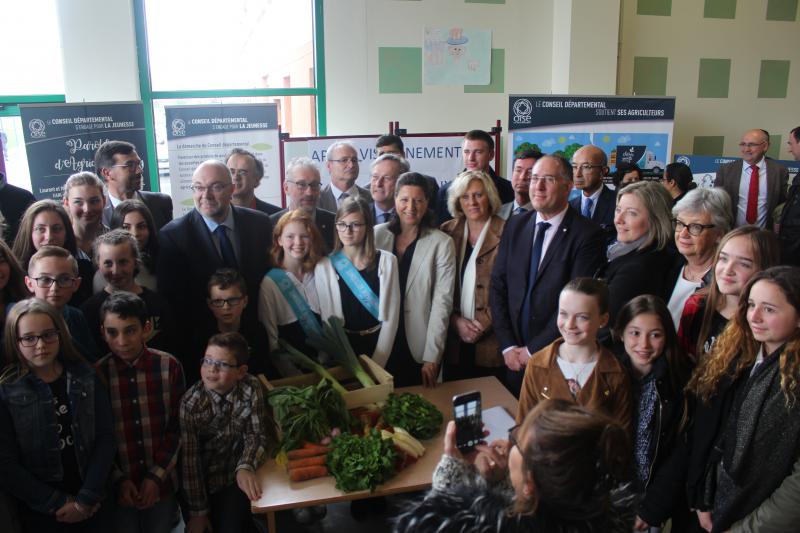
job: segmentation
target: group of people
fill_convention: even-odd
[[[494,140],[487,132],[472,130],[462,141],[464,171],[447,183],[411,170],[400,136],[379,137],[368,189],[358,186],[359,154],[350,142],[335,141],[325,153],[330,183],[322,187],[319,167],[307,157],[288,162],[282,186],[288,206],[284,210],[254,197],[265,170],[256,156],[242,148],[198,166],[191,179],[194,210],[173,221],[170,196],[141,190],[144,164],[132,144],[109,140],[96,151],[95,173],[79,172],[66,181],[62,203],[46,200],[31,203],[15,222],[7,217],[12,247],[0,241],[0,285],[5,366],[0,379],[0,488],[27,531],[171,530],[180,509],[189,531],[242,531],[252,527],[249,508],[262,492],[255,472],[276,444],[276,430],[257,373],[273,379],[302,373],[280,346],[287,344],[328,366],[333,358],[309,344],[329,317],[341,318],[350,344],[388,370],[398,387],[493,375],[519,398],[518,425],[508,437],[464,458],[455,448],[450,426],[431,495],[402,514],[395,527],[436,531],[455,506],[486,514],[472,518],[505,530],[536,531],[560,520],[601,530],[657,529],[669,520],[679,531],[781,531],[796,518],[800,441],[795,395],[800,372],[800,268],[800,195],[784,169],[765,156],[770,138],[762,129],[745,132],[740,145],[744,161],[721,167],[715,188],[695,188],[687,165],[669,164],[661,180],[645,180],[637,168],[620,168],[610,188],[608,155],[592,144],[578,149],[571,159],[530,150],[516,153],[509,181],[493,171]],[[457,515],[447,526],[460,531],[467,515]],[[791,136],[800,160],[800,127]],[[474,507],[475,490],[486,498]]]

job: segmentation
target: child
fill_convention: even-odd
[[[145,341],[152,329],[149,313],[143,300],[131,292],[119,291],[106,298],[100,309],[103,335],[111,353],[96,363],[95,367],[108,384],[118,451],[116,464],[112,471],[112,481],[117,493],[117,504],[114,514],[115,529],[120,532],[167,533],[172,529],[178,510],[176,496],[178,485],[176,468],[180,439],[179,415],[180,401],[185,389],[181,365],[172,355],[146,347]]]
[[[71,337],[79,352],[91,362],[97,361],[100,354],[96,344],[92,336],[86,319],[82,311],[67,304],[81,285],[82,278],[78,274],[78,262],[66,249],[55,246],[43,246],[31,257],[25,282],[28,289],[36,298],[46,301],[60,311],[67,326]]]
[[[143,300],[150,315],[148,319],[151,325],[147,342],[150,347],[170,353],[176,353],[177,343],[174,336],[176,328],[172,312],[166,300],[159,294],[138,284],[135,279],[140,263],[139,251],[135,238],[125,230],[117,229],[99,236],[95,242],[93,255],[99,271],[105,278],[107,283],[103,290],[90,297],[81,307],[97,344],[103,355],[109,351],[101,332],[100,308],[109,295],[117,291],[126,291],[137,295]]]
[[[185,530],[189,533],[206,531],[210,525],[215,533],[247,531],[253,530],[250,502],[258,499],[262,493],[255,472],[266,459],[268,453],[277,443],[276,429],[266,402],[264,390],[257,378],[247,373],[249,353],[247,342],[238,332],[216,334],[209,340],[201,365],[201,381],[190,387],[181,403],[180,415],[182,446],[182,484],[191,517]]]
[[[99,531],[98,517],[93,517],[103,498],[114,453],[111,413],[107,392],[95,374],[73,345],[60,311],[45,301],[38,299],[27,299],[15,305],[6,319],[4,341],[7,365],[0,378],[0,488],[17,497],[25,531]]]
[[[92,172],[83,171],[73,174],[68,178],[64,185],[63,205],[69,214],[78,249],[78,257],[92,259],[92,246],[96,237],[109,229],[102,224],[102,215],[105,204],[105,196],[103,182]]]
[[[608,289],[604,281],[588,278],[576,278],[568,283],[560,293],[557,325],[562,337],[532,356],[525,370],[517,414],[517,423],[521,423],[529,411],[540,401],[551,398],[569,400],[605,413],[630,431],[631,419],[630,396],[630,382],[626,372],[612,353],[597,342],[597,331],[606,325],[608,320]]]
[[[624,345],[623,362],[631,369],[633,395],[633,445],[636,486],[642,497],[639,505],[636,530],[647,530],[651,525],[658,528],[672,516],[674,528],[678,519],[686,520],[688,507],[683,500],[673,506],[666,502],[673,501],[663,495],[680,492],[672,489],[680,484],[674,482],[681,472],[673,472],[667,461],[678,440],[678,431],[684,412],[683,390],[689,378],[691,368],[685,355],[679,346],[671,315],[664,301],[652,295],[641,295],[633,299],[620,310],[613,335]]]

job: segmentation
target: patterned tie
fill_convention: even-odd
[[[531,259],[529,269],[529,276],[526,294],[524,299],[520,317],[521,331],[523,336],[522,343],[527,343],[530,339],[530,332],[529,328],[533,287],[536,281],[538,273],[539,265],[542,255],[544,238],[547,230],[551,225],[549,222],[539,222],[537,225],[536,233],[531,254]]]
[[[227,267],[234,268],[238,267],[234,249],[226,231],[226,227],[220,224],[214,231],[218,238],[223,262]]]
[[[592,198],[586,198],[586,200],[583,205],[583,208],[581,213],[583,217],[590,219],[591,219],[592,212],[593,202]]]
[[[339,197],[337,201],[337,207],[340,207],[342,203],[345,199],[349,197],[349,193],[345,192],[343,192]]]
[[[746,214],[746,220],[748,224],[753,224],[757,222],[758,216],[759,175],[759,171],[757,165],[751,165],[751,174],[747,201]]]

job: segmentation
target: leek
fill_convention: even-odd
[[[303,353],[293,347],[283,339],[279,339],[278,342],[280,346],[288,355],[291,362],[299,366],[315,372],[323,378],[329,381],[333,389],[342,394],[348,392],[330,373],[327,369]]]
[[[348,340],[344,328],[344,322],[340,317],[331,316],[322,326],[322,334],[307,338],[305,342],[319,351],[328,353],[342,366],[350,372],[365,388],[377,385],[361,365]]]

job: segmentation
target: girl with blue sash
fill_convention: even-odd
[[[391,354],[399,319],[400,301],[397,260],[390,252],[375,250],[372,212],[366,201],[358,198],[346,198],[337,211],[335,226],[336,230],[334,252],[316,265],[315,275],[321,311],[323,320],[335,315],[342,318],[348,338],[356,354],[365,354],[372,357],[380,366],[385,366]]]
[[[319,302],[315,280],[314,269],[324,252],[324,241],[310,216],[303,209],[285,212],[274,227],[274,236],[271,252],[274,268],[267,272],[260,285],[258,316],[267,333],[272,351],[278,349],[278,338],[283,339],[298,350],[315,359],[319,359],[319,353],[305,342],[306,338],[321,333]],[[273,357],[273,362],[282,375],[297,375],[303,371],[281,357]]]

